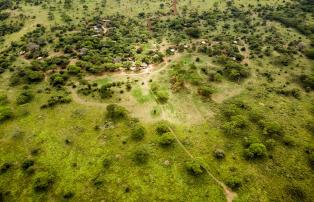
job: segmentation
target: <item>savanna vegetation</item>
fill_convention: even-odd
[[[13,201],[237,201],[314,201],[314,177],[314,4],[313,0],[280,0],[276,1],[260,0],[178,0],[0,0],[0,202]]]

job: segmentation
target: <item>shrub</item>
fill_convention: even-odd
[[[169,95],[167,91],[163,90],[158,90],[155,94],[157,98],[157,100],[161,103],[166,103],[168,101],[169,97]]]
[[[0,106],[0,123],[1,123],[13,117],[13,113],[11,109],[12,108],[10,108],[6,106]]]
[[[201,86],[198,90],[199,95],[204,96],[202,97],[210,98],[211,96],[215,91],[212,87],[208,86]]]
[[[311,152],[309,155],[308,159],[310,167],[313,169],[314,169],[314,152]]]
[[[254,143],[250,145],[249,148],[245,149],[245,154],[246,158],[250,159],[254,159],[261,158],[265,157],[267,153],[267,149],[266,149],[265,145],[264,145],[261,143]]]
[[[106,157],[105,159],[104,157],[103,163],[103,167],[107,169],[109,168],[112,162],[111,163],[112,160],[110,158]]]
[[[33,187],[34,191],[38,193],[42,192],[46,192],[47,191],[51,188],[54,183],[55,177],[51,174],[47,172],[42,172],[38,174],[34,180]]]
[[[282,136],[283,134],[283,130],[281,126],[278,122],[273,121],[269,121],[263,120],[258,123],[261,125],[261,126],[263,130],[263,134],[271,137],[276,136]]]
[[[217,159],[224,159],[225,157],[225,152],[221,149],[216,149],[214,152],[214,157]]]
[[[102,99],[104,99],[111,98],[113,93],[110,88],[111,87],[106,86],[108,85],[103,85],[99,90],[100,95]]]
[[[158,123],[155,130],[156,131],[158,135],[163,135],[165,133],[170,132],[169,125],[167,122],[163,121],[162,121]]]
[[[159,144],[162,146],[166,146],[164,147],[172,145],[175,141],[175,139],[171,133],[169,132],[165,133],[159,138]]]
[[[304,89],[310,91],[310,90],[314,90],[314,74],[306,75],[302,74],[304,75],[299,76],[299,80]]]
[[[314,48],[310,48],[305,51],[305,55],[309,58],[314,60]]]
[[[8,170],[9,172],[9,169],[14,165],[10,163],[5,162],[7,163],[2,164],[0,168],[0,175],[6,173]]]
[[[21,167],[23,171],[24,169],[24,171],[33,166],[35,162],[33,161],[35,160],[28,160],[30,159],[26,160],[22,163]]]
[[[136,125],[132,130],[131,137],[132,135],[132,139],[137,140],[142,140],[144,138],[146,131],[144,127],[140,125]]]
[[[67,74],[56,73],[54,74],[50,77],[50,84],[53,86],[61,86],[65,85],[66,82],[68,78]]]
[[[194,176],[198,176],[202,175],[205,171],[205,169],[201,164],[200,162],[193,160],[189,161],[187,161],[185,165],[187,170],[190,174]]]
[[[59,104],[66,104],[71,102],[72,101],[71,98],[69,98],[65,97],[61,95],[59,96],[53,96],[48,99],[48,103],[41,106],[42,109],[50,107],[53,107]]]
[[[16,103],[19,105],[21,105],[31,102],[32,98],[33,100],[33,96],[29,91],[25,91],[21,93],[16,99]]]
[[[70,74],[75,75],[79,74],[81,70],[81,68],[75,65],[68,65],[67,70]]]
[[[0,94],[0,105],[3,105],[8,103],[7,95],[5,94]]]
[[[285,189],[286,193],[293,199],[296,201],[303,201],[306,197],[306,195],[303,189],[302,188],[302,187],[291,184],[290,184],[285,187]]]
[[[240,135],[243,129],[247,128],[249,124],[249,123],[246,117],[242,115],[231,116],[231,121],[228,122],[223,125],[222,127],[225,133],[229,135]]]
[[[200,29],[196,28],[189,28],[187,29],[186,30],[186,34],[193,38],[199,38],[201,36],[201,32]]]
[[[127,110],[123,107],[116,104],[112,104],[108,105],[106,109],[107,109],[107,117],[113,120],[118,120],[122,119],[127,118]]]
[[[235,190],[239,189],[242,185],[242,180],[238,177],[234,176],[232,177],[228,179],[227,178],[226,184],[227,186],[234,190]]]
[[[149,153],[147,149],[143,147],[139,147],[141,148],[137,148],[133,153],[133,158],[132,156],[133,161],[137,163],[138,164],[144,164],[148,162],[149,158]]]

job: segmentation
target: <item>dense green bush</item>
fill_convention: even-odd
[[[42,109],[46,108],[53,107],[59,104],[66,104],[71,102],[72,100],[73,99],[60,95],[58,96],[52,96],[48,99],[48,103],[41,106]]]
[[[206,98],[210,98],[211,96],[215,91],[212,87],[208,86],[201,86],[200,88],[199,86],[198,92],[200,95]]]
[[[215,149],[214,153],[214,157],[217,159],[224,159],[225,157],[225,152],[221,149]]]
[[[190,174],[194,176],[198,176],[202,175],[205,171],[205,169],[200,162],[199,162],[195,160],[190,160],[192,161],[187,161],[185,164],[185,166],[187,170]]]
[[[264,158],[267,154],[267,150],[265,146],[261,143],[255,143],[251,144],[246,150],[245,148],[245,157],[248,159],[253,159]]]
[[[242,185],[242,181],[239,177],[235,176],[232,177],[226,180],[226,185],[232,189],[235,190],[239,189]]]
[[[51,75],[50,79],[50,83],[52,86],[56,86],[57,87],[65,85],[65,84],[68,79],[68,75],[65,73],[56,73],[52,75]]]
[[[158,122],[156,127],[155,130],[156,131],[158,135],[163,135],[165,133],[170,132],[169,126],[170,127],[168,122],[164,121],[159,121],[161,122]]]
[[[31,102],[34,96],[33,96],[31,92],[27,91],[23,91],[16,99],[16,103],[19,105],[21,105]]]
[[[137,140],[142,140],[144,137],[146,133],[146,129],[142,126],[141,125],[137,125],[133,127],[132,130],[131,134],[132,138],[132,139]]]
[[[4,121],[9,119],[13,117],[13,113],[10,107],[6,106],[0,106],[0,123],[4,122]]]
[[[111,104],[109,105],[108,105],[106,109],[107,109],[107,118],[109,118],[113,120],[118,120],[122,119],[127,118],[127,114],[128,114],[127,110],[123,107],[116,104]]]
[[[307,49],[305,52],[305,55],[309,58],[314,60],[314,48],[309,48],[311,49]]]
[[[234,115],[236,116],[232,116],[230,121],[225,123],[222,127],[225,133],[229,135],[240,135],[244,129],[248,127],[249,123],[249,122],[245,116],[241,115]]]
[[[22,170],[24,170],[24,171],[28,169],[29,168],[34,165],[35,161],[34,160],[30,160],[28,159],[24,161],[23,162],[21,166]]]
[[[298,201],[304,201],[305,197],[306,199],[306,194],[303,189],[302,187],[296,185],[290,184],[285,187],[285,191],[293,200]]]
[[[33,188],[35,192],[39,193],[43,192],[47,192],[53,185],[55,181],[55,177],[51,174],[47,172],[42,172],[38,173],[34,180],[33,184]]]
[[[159,144],[162,146],[166,147],[171,145],[175,142],[175,138],[173,136],[170,132],[168,132],[163,134],[161,135],[163,136],[159,137]]]
[[[138,148],[133,152],[132,157],[133,161],[137,163],[138,164],[144,164],[148,162],[150,154],[149,153],[147,149],[143,147],[140,147]]]
[[[68,65],[67,70],[69,73],[69,74],[76,75],[80,73],[81,69],[81,68],[75,65]]]
[[[187,29],[186,30],[186,34],[189,36],[193,38],[199,38],[201,35],[201,30],[198,28],[189,28]]]
[[[12,168],[13,164],[6,162],[2,164],[0,168],[0,175],[5,173],[9,171],[10,168]]]
[[[273,137],[279,136],[279,137],[283,135],[283,129],[282,127],[278,122],[274,121],[261,120],[259,123],[259,124],[261,127],[263,131],[263,134],[268,136]]]
[[[101,98],[103,99],[107,99],[112,97],[113,93],[113,92],[109,86],[105,85],[104,85],[100,87],[99,92]]]
[[[308,91],[313,90],[314,90],[314,74],[306,75],[304,74],[300,76],[299,79],[300,82],[304,89]]]

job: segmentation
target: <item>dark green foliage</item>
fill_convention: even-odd
[[[283,130],[281,126],[278,122],[274,121],[261,120],[259,123],[263,131],[263,134],[268,136],[271,137],[279,137],[283,135]]]
[[[113,92],[110,87],[111,86],[103,85],[99,90],[100,95],[102,99],[107,99],[112,97]]]
[[[314,90],[314,74],[306,75],[305,76],[304,74],[300,76],[299,79],[300,82],[304,89],[308,91]]]
[[[211,96],[215,91],[212,87],[208,86],[201,86],[200,88],[199,86],[198,92],[200,95],[206,98],[210,98]]]
[[[173,135],[171,134],[173,133],[168,132],[163,134],[161,135],[163,136],[159,137],[159,144],[162,146],[166,147],[172,145],[175,141],[175,139]]]
[[[41,106],[41,108],[44,108],[42,109],[46,108],[53,107],[59,104],[66,104],[71,102],[73,100],[70,98],[68,98],[61,95],[57,96],[52,96],[48,99],[48,103]]]
[[[306,200],[306,194],[303,189],[302,187],[291,184],[290,184],[285,187],[286,194],[290,196],[293,200],[298,201],[304,201],[305,198]]]
[[[199,162],[195,160],[190,160],[192,161],[187,161],[185,164],[185,166],[187,170],[190,174],[194,176],[198,176],[202,175],[205,171],[205,169],[200,162]]]
[[[64,194],[63,197],[65,200],[68,200],[74,197],[75,193],[73,192],[68,192]]]
[[[232,189],[235,190],[239,189],[242,185],[242,181],[239,177],[235,176],[233,176],[226,180],[226,185]]]
[[[106,109],[107,109],[107,118],[109,118],[113,120],[119,120],[127,118],[128,114],[127,110],[123,107],[116,104],[111,104],[109,105],[108,105]]]
[[[0,123],[1,123],[13,117],[13,113],[10,107],[6,106],[0,106]]]
[[[68,79],[68,75],[65,73],[56,73],[52,75],[51,75],[50,79],[50,83],[52,86],[59,87],[65,85],[65,84]]]
[[[241,115],[235,115],[237,116],[232,116],[230,121],[225,123],[222,127],[225,133],[229,135],[239,135],[241,134],[243,130],[247,128],[249,124],[249,122],[245,116]]]
[[[158,135],[163,135],[165,133],[170,132],[169,125],[170,124],[164,121],[162,121],[158,123],[155,130],[156,131]]]
[[[132,139],[137,140],[142,140],[144,137],[146,133],[146,129],[142,126],[141,125],[137,125],[133,127],[132,130],[131,135]]]
[[[240,64],[235,62],[230,61],[225,64],[225,68],[223,69],[223,73],[229,80],[234,81],[239,81],[243,79],[248,77],[250,74],[248,69]]]
[[[199,38],[201,36],[201,32],[199,28],[190,28],[186,29],[187,36],[188,35],[193,38]]]
[[[53,185],[55,181],[55,177],[51,174],[47,172],[42,172],[38,173],[34,180],[33,184],[33,188],[36,193],[47,192]]]
[[[3,163],[0,168],[0,175],[5,173],[8,172],[13,165],[14,164],[9,163],[5,162],[7,163]]]
[[[106,170],[107,169],[111,166],[112,162],[111,158],[106,157],[107,158],[104,158],[103,162],[103,166]]]
[[[16,99],[16,103],[19,105],[21,105],[31,102],[34,96],[33,96],[31,92],[27,91],[25,91],[21,93]]]
[[[26,160],[22,163],[21,167],[23,171],[24,169],[24,171],[28,169],[29,168],[34,165],[35,161],[33,160],[28,160],[30,159]]]
[[[67,69],[69,73],[69,74],[76,75],[80,73],[81,69],[81,68],[75,65],[68,65]]]
[[[308,157],[309,164],[312,169],[314,170],[314,152],[311,152]]]
[[[214,157],[217,159],[224,159],[225,157],[225,152],[221,149],[216,149],[214,152]]]
[[[248,159],[253,159],[264,158],[267,154],[267,150],[265,146],[261,143],[254,143],[250,145],[249,148],[245,149],[245,157]]]
[[[138,148],[133,152],[132,156],[132,160],[138,164],[146,164],[148,162],[149,158],[149,153],[147,149],[143,147],[140,147]]]
[[[305,52],[305,55],[309,58],[313,60],[314,60],[314,48],[309,48],[311,49],[307,49]]]

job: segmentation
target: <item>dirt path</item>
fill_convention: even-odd
[[[209,170],[205,164],[202,165],[206,172],[219,186],[223,188],[224,192],[227,202],[232,202],[237,195],[235,192],[234,192],[221,181],[212,174]],[[167,127],[173,136],[176,140],[179,145],[192,160],[196,160],[196,159],[191,153],[183,144],[178,137],[174,131],[170,126],[167,126]],[[151,92],[154,98],[156,103],[161,106],[161,112],[162,112],[161,116],[163,117],[165,113],[165,110],[163,106],[158,100],[153,93],[154,92]]]

